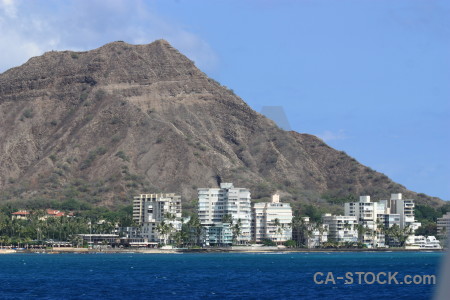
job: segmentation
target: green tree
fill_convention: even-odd
[[[410,236],[411,235],[413,231],[411,227],[410,226],[406,226],[406,227],[402,229],[396,224],[395,224],[389,228],[388,227],[385,231],[388,238],[387,240],[388,240],[390,244],[389,247],[393,243],[397,245],[397,243],[400,247],[404,247],[406,241],[409,235]]]
[[[274,241],[270,239],[264,238],[265,239],[261,239],[263,240],[261,241],[264,246],[275,246],[277,245]]]
[[[233,242],[236,243],[238,242],[238,239],[241,234],[241,227],[242,223],[241,219],[238,219],[236,223],[232,226]]]
[[[358,233],[358,238],[359,242],[364,243],[364,241],[366,234],[370,232],[370,229],[367,227],[361,224],[355,224],[355,227]]]
[[[182,231],[178,231],[173,235],[173,239],[174,241],[176,246],[178,247],[182,247],[189,239],[189,237],[186,231],[180,230]]]
[[[420,227],[415,231],[415,235],[432,236],[436,236],[437,234],[437,224],[433,222],[424,221]]]
[[[288,240],[286,241],[282,244],[288,248],[295,248],[296,246],[296,242],[293,240]]]
[[[297,247],[308,247],[310,238],[313,236],[313,226],[305,221],[302,217],[294,216],[296,217],[293,217],[291,225],[292,229],[292,235]]]
[[[310,221],[313,222],[320,222],[322,218],[323,213],[322,210],[317,207],[310,204],[309,204],[307,205],[306,205],[303,211],[303,215],[310,217]]]
[[[200,239],[202,232],[202,227],[199,219],[197,215],[193,215],[184,227],[183,227],[189,237],[189,242],[191,246],[196,245],[200,245]]]
[[[156,230],[162,238],[163,240],[163,244],[166,245],[171,233],[172,233],[173,229],[174,229],[172,224],[170,223],[166,223],[165,221],[162,221],[156,226]]]
[[[278,244],[281,239],[282,227],[282,226],[279,219],[277,218],[275,218],[273,222],[273,226],[275,226],[275,228],[276,234],[280,236],[280,238],[276,240],[278,241],[276,243]]]

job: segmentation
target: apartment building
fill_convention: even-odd
[[[358,223],[356,216],[339,216],[328,214],[322,215],[322,221],[328,228],[328,240],[338,242],[358,242],[358,232],[356,226]]]
[[[422,225],[414,219],[414,200],[410,199],[402,199],[402,193],[395,194],[391,194],[390,200],[381,200],[377,202],[371,202],[370,196],[360,196],[359,202],[345,203],[344,207],[345,215],[357,217],[358,224],[365,228],[365,232],[361,238],[361,242],[365,243],[369,248],[376,247],[385,247],[386,243],[392,244],[392,241],[386,241],[386,239],[382,229],[391,227],[395,224],[401,228],[410,227],[414,231]]]
[[[304,225],[305,225],[307,232],[310,232],[310,235],[306,235],[304,232],[300,234],[300,236],[296,237],[302,239],[297,241],[309,248],[314,248],[319,247],[328,241],[328,233],[329,231],[328,224],[315,224],[311,222],[309,217],[302,217]]]
[[[169,193],[165,194],[144,194],[134,197],[133,206],[133,219],[141,228],[141,235],[150,242],[162,242],[165,237],[161,236],[157,229],[158,225],[163,222],[174,231],[178,231],[181,230],[181,215],[182,211],[181,204],[181,197],[173,193]]]
[[[239,226],[239,233],[236,237],[236,242],[240,244],[248,243],[251,239],[251,194],[248,188],[237,188],[231,183],[221,183],[219,188],[202,188],[198,189],[198,197],[199,201],[198,208],[198,215],[202,226],[211,226],[215,224],[221,223],[226,219],[230,218],[231,226]]]
[[[402,193],[397,193],[395,194],[391,194],[390,200],[380,200],[379,202],[384,204],[386,207],[386,214],[398,214],[400,217],[400,222],[399,224],[400,228],[410,227],[413,231],[413,232],[421,226],[421,223],[416,221],[414,216],[414,212],[415,204],[413,199],[402,199]]]
[[[399,226],[400,228],[400,214],[384,214],[382,220],[381,224],[383,224],[385,228],[389,228],[395,225]]]
[[[291,239],[292,239],[292,226],[291,226],[293,214],[292,213],[292,209],[289,203],[280,203],[280,197],[277,193],[272,196],[271,202],[263,202],[255,203],[253,207],[253,220],[252,231],[253,241],[260,242],[264,239],[269,239],[279,244]]]
[[[449,235],[450,231],[450,212],[448,212],[440,218],[437,219],[437,233],[439,237],[444,237]]]
[[[370,196],[360,196],[359,202],[344,203],[345,216],[355,216],[359,224],[365,228],[364,234],[360,238],[362,243],[366,244],[368,248],[381,247],[385,247],[385,237],[380,227],[384,226],[384,221],[386,213],[386,208],[385,203],[371,202]]]
[[[201,238],[203,246],[231,246],[233,242],[233,235],[232,228],[230,223],[215,223],[215,224],[204,226],[202,228],[202,233]]]

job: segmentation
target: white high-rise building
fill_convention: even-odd
[[[444,237],[449,235],[450,233],[450,212],[448,212],[440,218],[437,219],[437,233],[439,237]]]
[[[322,221],[328,228],[328,241],[343,242],[358,242],[358,232],[355,226],[358,224],[356,216],[339,216],[328,214],[322,215]]]
[[[361,242],[365,244],[370,248],[375,247],[385,247],[385,239],[384,234],[381,233],[379,226],[384,226],[385,204],[376,202],[371,202],[370,196],[360,196],[359,202],[355,202],[345,203],[344,206],[345,216],[352,216],[356,217],[359,225],[363,226],[366,230],[362,238]]]
[[[421,222],[416,222],[414,215],[414,206],[415,208],[414,200],[410,199],[402,199],[402,193],[397,193],[395,194],[391,194],[390,200],[381,200],[380,203],[383,203],[386,207],[386,213],[391,214],[398,214],[400,217],[400,228],[404,228],[409,226],[413,231],[413,232],[421,226]]]
[[[357,218],[359,225],[360,225],[367,229],[362,238],[362,242],[369,247],[385,247],[385,236],[382,232],[382,227],[388,228],[397,225],[402,229],[408,226],[412,229],[413,233],[421,224],[415,221],[414,214],[414,200],[408,199],[402,199],[402,193],[397,194],[391,194],[390,200],[381,200],[378,202],[371,202],[370,196],[360,196],[359,202],[345,203],[344,207],[345,215],[358,217]]]
[[[170,225],[173,231],[180,231],[182,223],[181,220],[182,215],[181,206],[181,197],[173,193],[167,194],[142,194],[134,198],[133,205],[133,221],[134,221],[141,226],[141,235],[150,242],[154,242],[156,243],[164,241],[167,237],[161,236],[157,229],[159,223],[163,222]]]
[[[255,203],[253,207],[253,227],[252,225],[253,238],[256,242],[260,242],[264,239],[269,239],[277,243],[281,243],[286,241],[292,239],[292,229],[291,225],[292,221],[292,209],[289,203],[281,203],[280,198],[278,194],[273,194],[271,202],[263,202]]]
[[[240,233],[236,238],[237,242],[242,244],[247,243],[251,240],[251,195],[249,189],[243,188],[235,188],[232,183],[221,183],[219,188],[202,188],[198,189],[198,196],[199,200],[198,207],[198,215],[202,225],[207,226],[214,224],[222,223],[227,217],[231,217],[232,224],[234,227],[238,225]]]

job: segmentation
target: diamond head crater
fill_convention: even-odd
[[[412,191],[343,152],[334,149],[314,135],[282,130],[271,120],[254,110],[231,89],[210,78],[195,66],[193,62],[164,40],[158,40],[146,45],[133,45],[120,41],[109,43],[97,49],[83,52],[67,51],[53,51],[29,59],[25,64],[8,70],[0,75],[0,204],[21,208],[47,208],[61,203],[113,209],[131,204],[134,196],[144,193],[176,193],[181,195],[183,211],[195,211],[198,187],[219,187],[221,182],[233,182],[235,186],[248,187],[253,202],[267,201],[275,191],[297,211],[310,207],[337,213],[342,211],[343,203],[356,200],[361,195],[371,195],[374,199],[387,197],[392,193],[401,193],[407,198],[415,199],[416,204],[437,208],[444,203],[441,199]]]

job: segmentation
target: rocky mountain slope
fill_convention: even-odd
[[[281,130],[270,120],[253,110],[230,90],[204,75],[192,62],[162,39],[147,45],[130,45],[123,42],[115,42],[87,52],[49,52],[31,59],[23,65],[0,74],[0,181],[1,201],[31,199],[61,199],[80,198],[97,204],[113,206],[128,201],[133,194],[147,192],[180,192],[187,203],[196,198],[196,187],[215,187],[220,181],[234,182],[236,186],[250,187],[254,199],[263,199],[276,190],[281,191],[284,200],[295,203],[330,202],[362,194],[369,194],[376,198],[387,198],[391,192],[401,192],[423,203],[438,204],[441,200],[409,191],[382,174],[360,164],[344,153],[331,148],[314,136]]]

